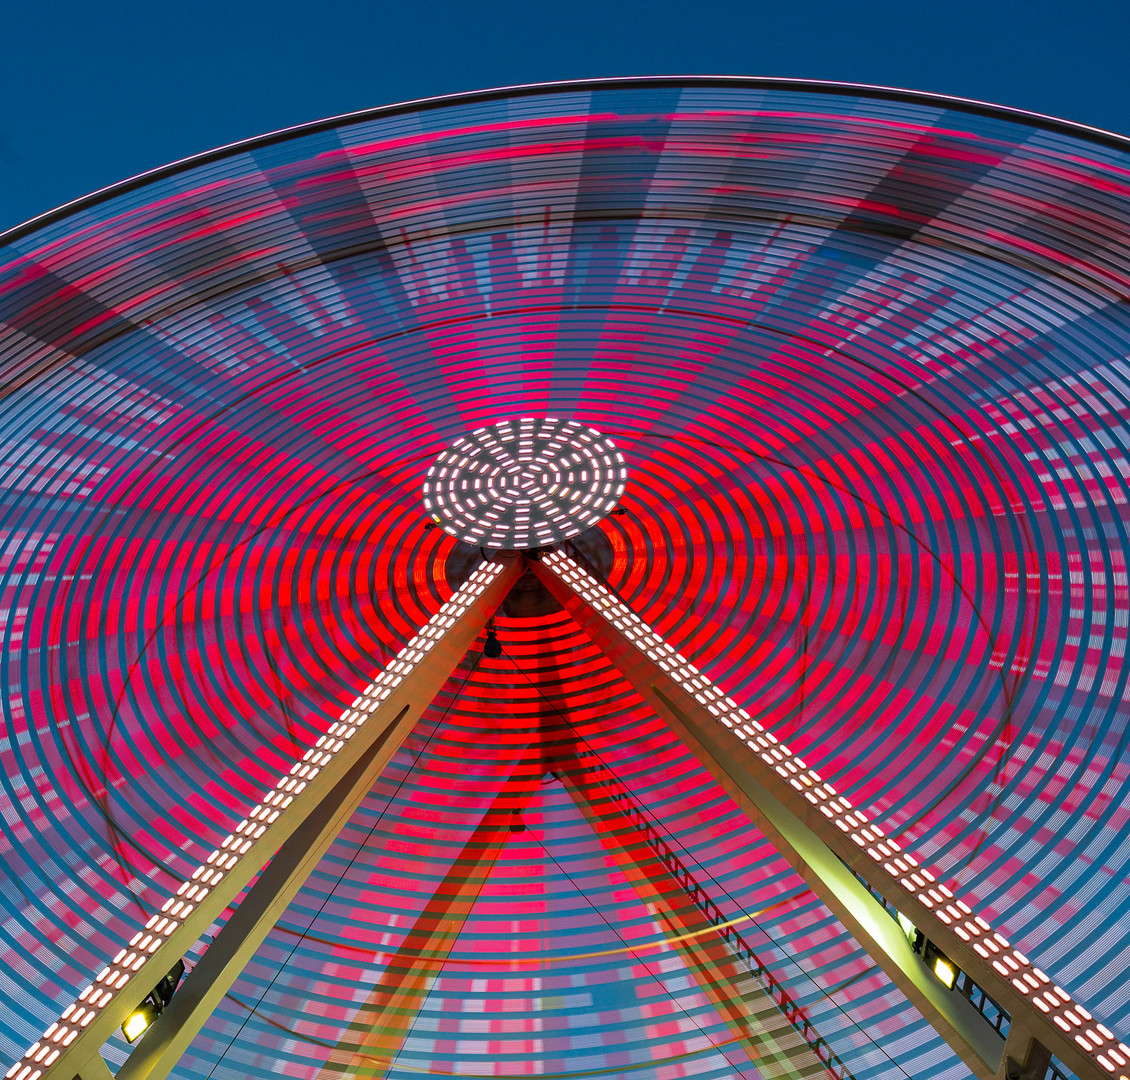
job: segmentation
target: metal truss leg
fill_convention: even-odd
[[[367,791],[370,785],[446,681],[524,568],[519,558],[482,564],[314,745],[290,769],[135,936],[9,1071],[5,1080],[70,1080],[88,1067],[97,1069],[100,1047],[175,962],[179,960],[287,841],[302,829],[291,850],[298,862],[292,867],[277,859],[262,890],[253,889],[256,900],[241,919],[230,919],[201,962],[188,977],[166,1012],[143,1038],[129,1060],[137,1063],[127,1067],[130,1080],[163,1077],[230,985],[254,947],[273,926],[288,897],[295,893]]]
[[[761,986],[751,970],[740,962],[723,928],[705,918],[702,898],[697,903],[688,889],[689,871],[662,857],[623,808],[635,802],[616,777],[599,760],[578,747],[578,755],[562,763],[559,774],[573,800],[665,935],[734,1037],[733,1045],[720,1048],[737,1072],[745,1072],[751,1064],[797,1080],[825,1074],[828,1062],[817,1057],[806,1041],[797,1046],[797,1027],[782,1015],[778,1002]],[[740,1049],[748,1060],[746,1064],[734,1060],[734,1049]],[[697,882],[691,882],[694,893],[702,893]]]
[[[94,1059],[90,1059],[84,1066],[81,1073],[75,1075],[74,1080],[114,1080],[114,1075],[100,1055]]]
[[[593,638],[644,698],[775,844],[805,880],[982,1080],[1006,1076],[1005,1043],[962,996],[944,990],[911,952],[896,926],[855,876],[910,919],[961,968],[1005,1006],[1013,1020],[1084,1080],[1130,1076],[1130,1050],[953,893],[916,859],[760,725],[605,587],[565,554],[554,550],[532,564],[537,576]]]
[[[396,953],[389,960],[379,982],[348,1028],[360,1044],[344,1049],[344,1038],[320,1072],[317,1080],[334,1080],[338,1077],[359,1076],[371,1080],[382,1080],[402,1047],[435,980],[459,936],[492,869],[510,839],[512,826],[540,789],[540,778],[549,767],[544,756],[554,740],[546,729],[552,722],[552,707],[541,715],[531,742],[524,745],[498,743],[499,760],[511,759],[509,776]]]
[[[390,956],[379,982],[357,1013],[348,1030],[360,1042],[343,1051],[344,1038],[318,1075],[320,1080],[357,1076],[381,1080],[401,1049],[436,978],[450,954],[495,863],[510,840],[514,816],[524,810],[539,788],[536,780],[518,785],[508,780],[490,806],[397,950]]]

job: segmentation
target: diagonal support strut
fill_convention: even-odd
[[[1130,1077],[1130,1049],[939,881],[908,852],[825,781],[664,640],[609,589],[561,551],[549,551],[532,564],[535,573],[658,714],[665,719],[695,755],[768,836],[798,872],[980,1078],[1008,1080],[1009,1062],[1039,1056],[1032,1042],[1049,1049],[1084,1080]],[[1011,1012],[1014,1024],[1031,1035],[1015,1055],[960,996],[939,990],[875,900],[855,880],[856,875],[908,917]]]
[[[626,808],[638,809],[635,801],[613,772],[596,756],[578,743],[573,756],[558,765],[561,781],[610,856],[638,896],[735,1039],[735,1044],[753,1065],[770,1068],[794,1080],[826,1075],[843,1080],[850,1075],[815,1034],[797,1039],[798,1031],[811,1032],[807,1019],[799,1026],[771,991],[742,960],[742,954],[752,955],[752,950],[734,948],[734,940],[742,940],[734,927],[704,921],[702,891],[686,867],[657,851],[647,829],[640,827],[641,810],[632,818]],[[731,1047],[722,1051],[729,1061]],[[741,1066],[730,1061],[738,1073]]]
[[[346,1048],[344,1036],[318,1074],[318,1080],[361,1075],[378,1080],[387,1075],[406,1041],[439,971],[448,958],[490,873],[510,838],[510,828],[515,814],[521,813],[536,794],[536,781],[514,782],[514,775],[504,783],[478,824],[397,949],[388,957],[381,977],[355,1015],[348,1029],[359,1045]]]
[[[318,741],[262,799],[162,907],[8,1072],[4,1080],[68,1080],[85,1072],[103,1075],[100,1048],[165,973],[238,896],[283,845],[297,864],[264,874],[243,902],[255,901],[241,919],[231,918],[173,1000],[186,1001],[161,1029],[148,1032],[136,1066],[127,1067],[130,1080],[154,1080],[166,1074],[186,1045],[184,1032],[198,1030],[285,907],[371,786],[370,777],[376,777],[446,681],[524,568],[520,557],[480,564],[461,588],[431,618]]]

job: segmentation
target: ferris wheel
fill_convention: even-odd
[[[186,1077],[743,1077],[1128,1078],[1130,1017],[1130,766],[1126,751],[1130,434],[1130,143],[1103,132],[977,103],[867,87],[774,80],[682,78],[553,84],[437,99],[337,118],[219,150],[113,187],[6,234],[0,258],[0,608],[3,738],[0,1036],[13,1080]]]

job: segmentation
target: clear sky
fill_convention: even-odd
[[[980,98],[1130,133],[1130,4],[1123,0],[677,0],[438,0],[295,2],[291,0],[195,0],[193,4],[112,0],[0,0],[0,229],[117,180],[215,146],[325,116],[418,97],[518,83],[599,76],[655,74],[726,74],[810,77],[891,85]]]

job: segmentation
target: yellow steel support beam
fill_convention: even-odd
[[[361,1075],[370,1080],[383,1078],[403,1045],[435,979],[454,946],[493,867],[510,838],[514,815],[523,811],[537,790],[537,781],[531,777],[529,784],[509,781],[490,806],[396,951],[390,956],[380,979],[348,1027],[358,1042],[346,1048],[344,1039],[319,1074],[320,1080]]]
[[[100,1046],[119,1027],[165,973],[232,902],[288,839],[307,823],[295,849],[303,852],[299,865],[263,876],[271,883],[257,892],[254,907],[223,931],[176,995],[169,1021],[148,1032],[134,1052],[138,1062],[127,1070],[130,1080],[156,1080],[164,1076],[236,976],[253,949],[251,941],[264,937],[282,910],[284,895],[293,895],[344,822],[397,747],[448,678],[524,568],[519,557],[482,564],[330,728],[259,801],[238,826],[148,922],[9,1071],[6,1080],[70,1080],[88,1067],[97,1068]],[[207,960],[223,936],[224,944]]]
[[[668,722],[695,755],[767,835],[813,889],[978,1076],[987,1080],[1008,1075],[1004,1042],[961,995],[940,991],[902,939],[893,922],[855,877],[855,873],[904,914],[1006,1008],[1015,1022],[1084,1080],[1127,1077],[1130,1049],[1009,943],[875,823],[827,783],[627,607],[622,600],[567,555],[553,550],[532,563],[537,576],[601,647],[653,709]]]
[[[819,1060],[784,1017],[775,1002],[736,957],[722,929],[707,922],[682,883],[648,845],[638,826],[621,809],[629,795],[612,772],[579,747],[577,756],[561,765],[559,774],[571,796],[614,861],[730,1031],[735,1042],[722,1050],[735,1068],[743,1068],[730,1057],[739,1048],[750,1063],[799,1080],[825,1074],[826,1062]]]

